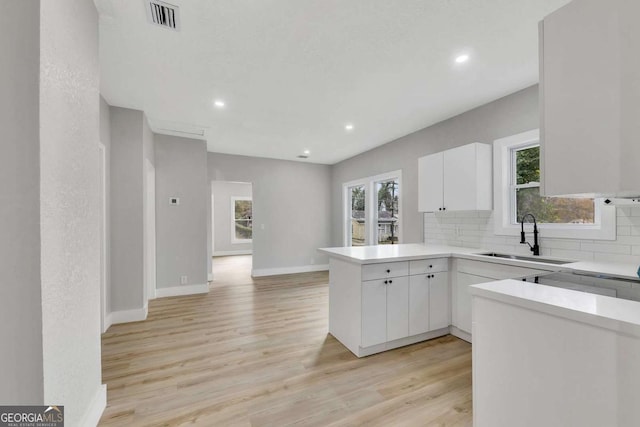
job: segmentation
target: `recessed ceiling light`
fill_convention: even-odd
[[[308,150],[304,150],[303,153],[303,154],[308,155],[310,154],[310,150],[306,149]]]
[[[460,64],[463,63],[467,62],[469,59],[469,55],[467,54],[463,54],[456,57],[455,62]]]
[[[225,106],[225,102],[221,100],[216,100],[215,99],[214,104],[217,108],[224,108]]]
[[[354,125],[352,124],[346,124],[345,126],[345,130],[350,131],[352,131],[354,129]]]

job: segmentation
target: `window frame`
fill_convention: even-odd
[[[540,130],[536,129],[527,132],[496,140],[493,145],[494,163],[494,234],[499,235],[519,235],[520,229],[519,223],[515,223],[516,205],[515,188],[540,187],[540,182],[536,185],[523,184],[519,186],[515,184],[515,162],[513,153],[518,150],[533,146],[540,145]],[[615,207],[605,205],[602,199],[595,199],[594,224],[562,224],[542,223],[538,225],[544,237],[599,240],[616,240],[616,214]]]
[[[349,190],[354,187],[365,186],[365,222],[366,226],[365,239],[365,246],[378,245],[377,240],[378,235],[377,230],[378,225],[377,210],[377,193],[375,187],[377,183],[392,180],[398,180],[398,186],[398,240],[396,244],[401,244],[403,241],[403,214],[404,208],[402,204],[402,169],[390,172],[363,178],[343,183],[342,198],[343,245],[346,247],[352,247],[351,242],[350,194]]]
[[[236,237],[235,228],[236,223],[235,212],[235,207],[236,201],[250,201],[252,204],[252,210],[253,208],[253,204],[252,197],[242,196],[231,196],[231,244],[239,244],[252,243],[252,239],[239,239]]]

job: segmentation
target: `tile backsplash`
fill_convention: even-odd
[[[492,251],[520,254],[531,254],[528,246],[519,243],[519,236],[506,236],[494,234],[494,223],[493,212],[487,211],[463,211],[465,212],[424,213],[424,241],[428,244],[442,244],[475,248],[481,248]],[[640,206],[631,207],[617,207],[617,236],[615,241],[601,240],[545,238],[543,229],[540,233],[541,255],[576,260],[615,262],[626,262],[640,264]],[[528,234],[527,240],[532,241],[532,236]]]

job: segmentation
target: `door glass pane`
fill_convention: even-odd
[[[398,220],[399,208],[398,200],[399,192],[399,182],[395,179],[375,183],[377,208],[376,213],[377,228],[376,228],[377,244],[398,244],[398,232],[399,224]]]
[[[364,246],[365,244],[366,229],[365,206],[365,186],[357,186],[349,188],[350,202],[350,238],[351,246]]]
[[[247,239],[252,239],[252,200],[235,200],[234,212],[235,216],[235,233],[236,239],[242,240]]]

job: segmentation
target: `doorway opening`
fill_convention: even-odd
[[[227,181],[211,181],[211,208],[212,216],[211,220],[212,262],[212,277],[214,282],[225,279],[228,275],[246,275],[249,280],[251,276],[253,245],[253,192],[252,183]]]

